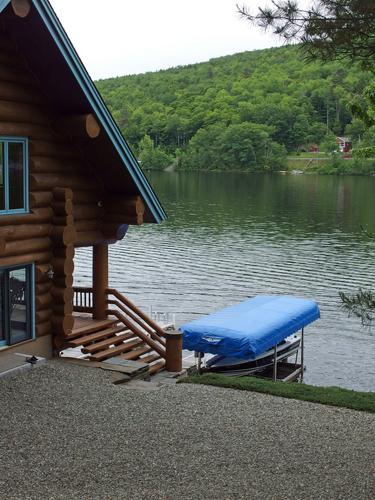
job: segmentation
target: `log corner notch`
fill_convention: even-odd
[[[11,0],[11,5],[13,9],[14,14],[19,17],[23,18],[27,17],[31,9],[31,0]]]
[[[145,211],[145,206],[143,200],[139,195],[126,198],[118,195],[114,195],[105,201],[104,206],[106,210],[106,221],[120,225],[124,224],[137,225],[141,225],[144,223]]]
[[[74,293],[72,288],[74,265],[74,243],[76,236],[71,213],[73,205],[73,193],[71,189],[55,187],[52,192],[53,196],[52,208],[55,214],[54,220],[55,222],[51,234],[54,241],[52,267],[54,271],[53,284],[51,292],[53,299],[51,320],[54,334],[55,347],[57,348],[71,332],[74,326],[73,309],[73,299]],[[60,224],[56,224],[57,218]]]
[[[86,114],[70,115],[63,116],[59,118],[59,121],[54,124],[56,129],[60,132],[73,137],[78,138],[86,138],[95,139],[100,135],[101,129],[99,124],[95,117],[91,112]]]

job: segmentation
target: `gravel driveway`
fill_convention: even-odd
[[[54,362],[0,382],[0,499],[7,499],[203,499],[314,499],[375,499],[374,465],[375,461],[375,415],[264,395],[205,386],[181,385],[164,385],[151,391],[134,390],[111,384],[111,375],[107,372]]]

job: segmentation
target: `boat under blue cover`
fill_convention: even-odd
[[[320,317],[320,311],[317,303],[313,300],[298,298],[291,296],[281,296],[266,295],[255,297],[192,321],[181,326],[180,330],[183,334],[183,349],[226,356],[254,359],[289,336],[311,323]]]

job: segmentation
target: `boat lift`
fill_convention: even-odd
[[[202,355],[209,353],[215,355],[207,363],[208,367],[204,371],[216,372],[233,376],[255,375],[275,380],[292,381],[298,379],[303,380],[304,364],[304,328],[320,317],[320,311],[316,301],[290,296],[257,296],[185,324],[179,327],[183,334],[183,348],[193,351],[198,352],[198,371],[202,371]],[[289,337],[301,329],[301,339],[296,350],[296,341],[290,341]],[[291,356],[290,345],[294,348],[292,353],[297,355],[295,363],[287,363],[287,358]],[[296,363],[300,351],[300,364]]]

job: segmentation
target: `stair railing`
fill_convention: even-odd
[[[108,314],[113,315],[123,322],[125,326],[159,354],[162,358],[166,359],[166,343],[165,336],[166,334],[162,328],[144,313],[127,298],[115,289],[107,289],[107,294]]]
[[[107,305],[116,307],[107,310],[108,314],[114,315],[126,325],[135,335],[139,336],[142,340],[159,354],[165,361],[166,370],[173,372],[181,372],[182,368],[182,334],[176,331],[166,332],[154,321],[141,310],[126,297],[116,290],[110,288],[106,290],[107,294]]]
[[[106,289],[107,299],[107,314],[116,317],[129,330],[143,341],[163,358],[166,360],[166,370],[174,372],[179,372],[182,368],[182,337],[180,333],[176,332],[166,332],[153,320],[141,310],[126,297],[115,289],[110,288]],[[86,287],[74,287],[74,294],[73,303],[75,312],[93,313],[93,289]]]
[[[154,321],[126,297],[115,289],[107,289],[108,295],[113,295],[116,300],[109,298],[107,299],[107,303],[117,306],[121,310],[140,326],[146,330],[150,335],[153,339],[165,345],[165,338],[166,332]]]

